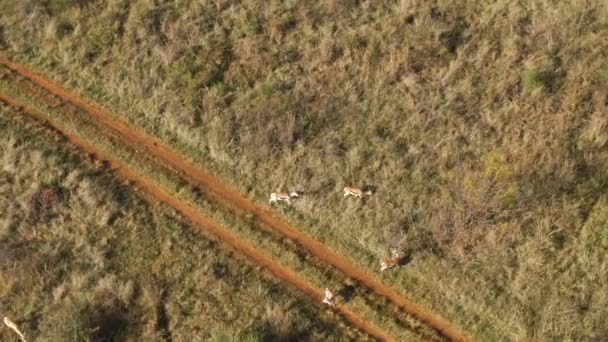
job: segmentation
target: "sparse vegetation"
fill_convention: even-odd
[[[607,4],[597,1],[524,2],[380,1],[220,1],[214,2],[120,1],[0,2],[3,44],[11,56],[36,66],[118,112],[232,182],[263,202],[269,192],[292,186],[309,192],[293,209],[276,209],[289,219],[371,271],[378,271],[378,262],[394,246],[413,252],[410,264],[386,275],[385,280],[483,340],[587,340],[608,338],[605,326],[607,311],[605,254],[608,169],[606,106],[607,60]],[[376,185],[379,191],[365,201],[338,200],[344,185]],[[68,22],[74,30],[56,30],[60,22]]]

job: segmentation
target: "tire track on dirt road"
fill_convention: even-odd
[[[468,337],[437,315],[432,313],[420,305],[402,296],[399,292],[384,284],[375,277],[364,271],[311,236],[293,227],[286,221],[264,207],[243,196],[233,188],[185,158],[160,140],[145,133],[139,128],[133,126],[118,118],[118,116],[84,99],[75,93],[33,71],[29,67],[9,61],[5,56],[0,54],[0,63],[55,95],[85,111],[101,124],[114,130],[136,145],[141,147],[161,160],[179,170],[193,180],[201,184],[221,198],[226,200],[239,210],[251,213],[261,222],[294,241],[327,264],[333,266],[347,276],[356,280],[380,296],[384,297],[397,306],[435,330],[441,335],[454,341],[471,341]]]
[[[172,196],[167,192],[161,189],[157,185],[135,170],[127,166],[110,154],[91,144],[48,116],[0,92],[0,100],[24,114],[64,136],[68,141],[77,146],[87,153],[95,155],[98,159],[106,161],[111,170],[131,182],[145,194],[152,199],[170,206],[183,215],[186,219],[200,228],[213,234],[236,251],[252,259],[253,262],[269,270],[274,276],[299,289],[314,300],[315,305],[325,308],[321,303],[324,296],[323,291],[305,280],[290,269],[286,268],[258,250],[251,244],[243,240],[226,228],[221,226],[202,214],[198,210],[187,203]],[[355,327],[375,338],[384,341],[394,341],[394,339],[383,331],[363,320],[353,312],[344,306],[338,305],[334,310],[341,316]]]

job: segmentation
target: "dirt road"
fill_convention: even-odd
[[[266,225],[296,242],[310,253],[329,265],[333,266],[347,276],[355,279],[378,295],[384,297],[394,304],[434,329],[441,335],[454,341],[470,341],[468,337],[440,317],[430,312],[421,306],[406,298],[395,290],[384,284],[375,277],[356,266],[309,235],[299,230],[264,207],[245,197],[228,185],[185,158],[161,141],[145,133],[140,129],[120,120],[117,116],[86,100],[75,93],[67,89],[24,66],[10,61],[0,54],[0,63],[32,81],[46,90],[84,110],[98,122],[117,132],[134,145],[138,146],[186,175],[195,182],[199,183],[240,210],[249,212]]]

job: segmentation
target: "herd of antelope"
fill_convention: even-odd
[[[272,206],[278,202],[284,202],[291,207],[293,200],[301,197],[301,192],[295,192],[285,193],[283,192],[274,192],[270,194],[269,201],[269,205]],[[381,260],[380,265],[380,271],[383,272],[387,270],[400,265],[404,259],[403,255],[396,250],[392,250],[392,258]],[[343,190],[343,198],[351,196],[362,200],[364,196],[371,196],[373,192],[370,190],[364,190],[360,188],[350,187],[345,187]],[[325,290],[325,296],[322,302],[331,307],[335,307],[335,296],[327,287]]]
[[[277,202],[284,202],[291,206],[291,200],[295,198],[299,198],[301,193],[293,191],[289,193],[279,192],[274,192],[270,194],[269,205],[273,206],[272,205]],[[359,188],[349,187],[345,187],[343,197],[352,196],[356,198],[363,198],[363,196],[369,196],[373,194],[371,190],[364,191]]]

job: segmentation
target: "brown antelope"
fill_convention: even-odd
[[[296,192],[292,192],[288,194],[286,193],[274,193],[274,192],[270,194],[269,203],[272,206],[275,202],[279,202],[281,201],[285,202],[289,205],[291,205],[291,199],[300,197],[298,193]]]
[[[403,256],[396,250],[392,250],[393,258],[382,260],[380,264],[381,264],[381,272],[383,272],[386,270],[400,265],[403,259]]]
[[[325,288],[325,297],[322,302],[330,306],[331,307],[335,307],[335,295],[327,288]]]
[[[371,190],[363,191],[362,189],[358,188],[349,187],[345,187],[344,189],[344,193],[343,197],[352,196],[356,198],[361,198],[365,195],[369,196],[373,194]]]
[[[393,259],[388,259],[381,261],[381,272],[383,272],[388,269],[392,268],[399,265],[401,260],[401,258],[391,258]]]
[[[4,317],[4,324],[9,328],[13,330],[20,338],[22,342],[26,342],[26,340],[24,334],[19,330],[18,326],[7,317]]]

